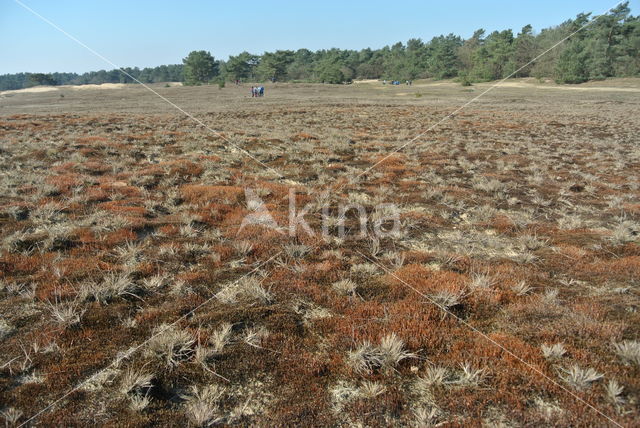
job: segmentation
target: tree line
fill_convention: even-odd
[[[258,55],[246,52],[231,56],[226,61],[216,60],[208,51],[193,51],[179,64],[140,69],[136,68],[123,69],[129,74],[144,83],[180,81],[190,85],[216,82],[222,86],[225,81],[239,80],[250,81],[289,81],[339,83],[360,79],[412,80],[420,78],[456,78],[464,84],[501,79],[513,74],[517,77],[553,78],[560,83],[580,83],[589,80],[640,75],[640,17],[631,15],[627,1],[597,19],[588,14],[583,13],[554,27],[546,28],[535,34],[531,25],[524,26],[515,36],[511,29],[486,34],[485,30],[479,28],[468,40],[452,34],[435,37],[426,42],[416,38],[379,49],[346,50],[337,48],[312,52],[307,49],[274,51]],[[67,73],[35,74],[23,73],[0,76],[0,90],[15,89],[44,84],[131,83],[132,79],[118,70],[102,70],[83,74]],[[555,48],[550,49],[570,35],[569,39]],[[548,53],[530,64],[539,55],[549,49]],[[572,34],[587,24],[586,28]]]
[[[127,67],[122,69],[126,74],[119,69],[94,71],[81,74],[73,73],[21,73],[0,75],[0,90],[9,90],[26,88],[41,85],[76,85],[91,84],[114,83],[135,83],[134,78],[144,83],[169,82],[178,82],[183,80],[183,64],[177,64],[175,65],[162,65],[157,67],[153,67],[140,69],[137,67]]]

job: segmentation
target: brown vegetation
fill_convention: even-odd
[[[139,426],[228,425],[413,425],[446,423],[451,426],[506,425],[605,426],[608,422],[585,402],[622,424],[632,425],[639,417],[640,379],[639,312],[640,245],[638,115],[629,114],[633,99],[602,91],[589,94],[582,104],[558,89],[525,101],[510,92],[470,107],[397,154],[388,154],[444,115],[443,104],[382,98],[369,88],[373,103],[338,103],[333,91],[312,103],[236,99],[228,110],[203,115],[209,125],[224,132],[223,139],[178,116],[163,114],[4,114],[1,123],[0,263],[0,410],[6,420],[24,421],[76,386],[71,396],[41,415],[38,423],[57,426],[95,424]],[[373,219],[378,203],[394,203],[400,211],[401,231],[383,237],[359,236],[355,209],[346,215],[347,239],[336,239],[338,206],[350,203],[361,203]],[[244,193],[250,187],[286,233],[253,224],[239,230],[244,217],[253,211]],[[296,190],[298,210],[312,204],[305,218],[316,234],[288,236],[289,189]],[[324,190],[333,220],[330,239],[322,240],[319,202]],[[284,174],[281,180],[228,142],[242,146],[264,164]],[[443,103],[453,109],[461,95],[452,89]],[[309,87],[284,86],[303,94]]]

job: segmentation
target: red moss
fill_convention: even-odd
[[[101,203],[97,206],[101,209],[115,213],[120,214],[138,216],[143,216],[147,212],[145,207],[133,205],[141,202],[138,200],[118,200],[114,201],[110,201]]]
[[[169,166],[169,175],[187,176],[190,177],[200,176],[204,171],[203,167],[193,162],[185,160],[180,160],[167,163]]]
[[[176,281],[183,281],[188,284],[196,284],[204,282],[209,278],[207,272],[184,272],[176,275]]]
[[[136,233],[130,229],[121,229],[114,231],[110,232],[104,235],[103,239],[101,241],[102,244],[108,246],[114,246],[122,244],[127,242],[134,241],[137,237]]]
[[[56,186],[60,192],[66,193],[73,187],[80,186],[83,182],[82,176],[76,173],[68,173],[55,176],[50,176],[44,181],[48,184]]]
[[[80,137],[76,138],[76,142],[80,144],[102,143],[104,143],[109,141],[106,137],[98,136],[82,136],[84,137]]]
[[[498,215],[493,218],[493,220],[490,226],[500,233],[505,234],[512,233],[516,231],[517,227],[509,217],[502,215]]]
[[[88,161],[80,164],[81,167],[90,173],[97,174],[102,174],[107,172],[111,170],[111,166],[100,161]]]
[[[128,185],[125,181],[110,181],[100,185],[100,188],[106,191],[106,192],[115,193],[131,198],[140,197],[141,193],[140,189],[136,187]]]
[[[393,274],[386,274],[383,280],[392,287],[391,291],[394,295],[399,297],[413,294],[417,296],[421,293],[426,295],[439,291],[444,291],[461,292],[469,280],[468,276],[450,271],[435,271],[420,265],[414,264],[410,264],[402,267]]]
[[[295,142],[302,141],[317,141],[319,137],[316,137],[310,134],[304,132],[300,132],[291,136],[290,139]]]
[[[234,203],[239,202],[244,194],[244,188],[237,186],[223,186],[201,185],[185,185],[180,189],[183,196],[188,202],[195,203],[208,203],[216,201],[224,201],[227,203]]]
[[[594,262],[584,264],[579,266],[579,270],[581,274],[596,275],[608,278],[612,280],[628,280],[640,278],[640,256],[630,256],[609,260],[598,260]]]

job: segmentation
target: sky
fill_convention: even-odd
[[[415,37],[426,41],[437,35],[452,33],[468,39],[476,29],[483,28],[488,32],[511,28],[516,34],[524,25],[531,24],[536,31],[559,24],[581,12],[600,14],[614,6],[617,0],[594,0],[478,1],[468,0],[446,1],[406,0],[401,2],[372,0],[366,1],[325,0],[315,1],[244,0],[235,5],[233,1],[103,0],[0,0],[0,74],[23,72],[84,72],[115,68],[22,7],[20,1],[119,67],[144,67],[179,63],[191,50],[208,50],[219,60],[246,50],[255,54],[282,49],[328,49],[334,47],[346,49],[378,48]],[[632,15],[638,15],[640,0],[630,0]]]

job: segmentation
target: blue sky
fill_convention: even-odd
[[[190,50],[205,49],[221,60],[245,50],[258,54],[267,50],[307,48],[313,50],[335,47],[353,49],[376,48],[413,38],[428,40],[434,36],[450,33],[468,37],[479,27],[488,31],[511,28],[516,32],[526,24],[532,24],[535,30],[558,24],[582,12],[602,13],[615,4],[615,0],[469,1],[465,0],[451,1],[341,1],[333,0],[311,1],[241,1],[239,5],[229,1],[112,0],[108,1],[83,0],[20,0],[119,66],[150,66],[179,63]],[[0,73],[69,71],[80,72],[113,68],[23,8],[13,0],[0,0]],[[640,0],[631,0],[630,7],[635,16],[640,9]]]

